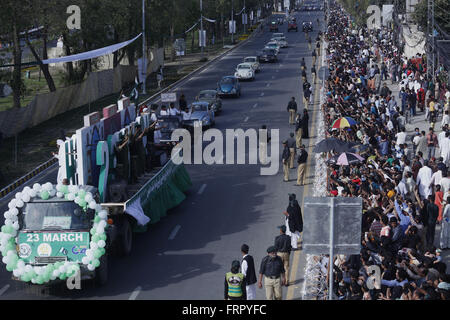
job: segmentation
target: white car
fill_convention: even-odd
[[[272,41],[268,42],[265,46],[265,48],[271,49],[275,50],[277,55],[278,55],[279,51],[280,51],[280,47],[276,41]]]
[[[254,80],[255,78],[255,72],[253,68],[251,63],[242,63],[237,66],[235,74],[235,77],[239,79],[247,79]]]
[[[260,64],[257,57],[255,56],[251,56],[244,58],[244,63],[249,63],[251,64],[253,69],[255,72],[259,72],[260,70]]]
[[[271,41],[273,41],[277,42],[280,47],[283,48],[284,48],[288,47],[288,43],[285,37],[284,36],[282,37],[272,37]]]

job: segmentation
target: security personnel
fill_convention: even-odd
[[[287,140],[283,141],[283,149],[282,158],[284,177],[284,182],[288,182],[289,180],[289,166],[290,152],[287,144]]]
[[[270,246],[267,250],[268,255],[262,259],[259,274],[258,288],[262,288],[262,280],[264,275],[264,283],[266,292],[266,296],[267,300],[282,300],[282,285],[286,283],[284,265],[283,267],[283,262],[280,257],[276,255],[277,250],[274,246]]]
[[[306,69],[305,67],[302,71],[302,80],[304,83],[307,79],[307,74]]]
[[[288,104],[287,109],[287,110],[289,113],[289,124],[291,125],[295,123],[295,115],[297,111],[297,104],[295,100],[295,97],[292,97]]]
[[[301,70],[305,69],[306,65],[306,63],[304,57],[303,57],[301,61]]]
[[[239,272],[240,265],[240,261],[234,260],[231,267],[231,272],[226,273],[225,280],[224,300],[246,300],[246,285],[245,276]]]
[[[296,135],[296,147],[299,148],[301,147],[302,143],[302,130],[303,126],[301,114],[299,113],[297,113],[296,120],[296,125],[295,129]]]
[[[287,280],[289,277],[289,267],[290,253],[292,249],[291,244],[291,237],[288,235],[286,235],[286,227],[287,226],[283,225],[278,227],[280,230],[280,235],[278,235],[275,239],[275,241],[274,245],[277,251],[277,255],[282,259],[285,271],[286,277]],[[286,282],[286,287],[288,284],[288,279]]]
[[[294,163],[296,152],[296,141],[294,137],[295,136],[293,132],[292,133],[291,131],[290,136],[287,141],[288,146],[290,153],[289,164],[289,168],[292,169],[294,168]]]
[[[316,70],[315,65],[312,65],[311,72],[313,80],[313,83],[317,82],[316,81]]]
[[[317,54],[315,49],[313,49],[312,54],[312,60],[313,58],[312,64],[315,65],[316,61]]]
[[[305,145],[302,145],[299,151],[299,155],[297,160],[298,164],[297,175],[297,186],[303,186],[304,184],[304,180],[308,155],[307,151],[305,149]]]

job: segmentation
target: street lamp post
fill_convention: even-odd
[[[244,34],[246,34],[246,22],[247,24],[246,15],[246,5],[245,0],[244,1],[244,5],[243,18],[244,16],[243,22],[245,22],[244,25]]]
[[[203,44],[203,21],[202,0],[200,0],[200,6],[201,16],[200,25],[201,23],[200,30],[200,38],[199,36],[201,49],[202,56],[203,54],[203,49],[204,51]],[[206,42],[206,39],[205,40]]]
[[[232,0],[232,13],[231,18],[232,20],[231,24],[232,28],[231,26],[232,34],[232,44],[234,44],[234,34],[235,30],[234,13],[234,0]]]
[[[146,93],[146,66],[146,49],[145,22],[145,0],[142,0],[142,44],[143,42],[142,51],[142,67],[143,79],[143,83],[142,94],[145,95]]]

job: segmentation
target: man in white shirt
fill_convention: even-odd
[[[161,106],[160,114],[161,116],[165,116],[170,115],[169,111],[168,111],[166,106]]]
[[[448,126],[450,123],[450,117],[448,113],[448,111],[444,111],[444,115],[442,119],[441,126],[443,130],[444,126]]]
[[[396,137],[396,145],[399,146],[402,144],[406,144],[405,143],[407,135],[405,131],[406,131],[404,127],[402,127],[400,132],[397,133],[395,137]]]
[[[448,130],[446,133],[445,131],[445,136],[439,144],[440,150],[440,154],[443,159],[443,163],[446,165],[448,165],[450,160],[450,133]]]
[[[176,108],[174,103],[172,103],[174,102],[170,103],[169,110],[169,115],[174,116],[176,116],[180,114],[180,111]]]
[[[450,170],[448,170],[447,175],[447,177],[443,177],[440,182],[442,190],[444,194],[447,193],[450,189]]]
[[[417,183],[419,191],[419,193],[422,199],[428,199],[428,196],[431,195],[432,191],[430,186],[431,184],[432,173],[432,169],[428,166],[428,160],[424,161],[424,165],[421,169],[420,167],[417,177]]]

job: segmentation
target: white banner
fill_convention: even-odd
[[[207,17],[204,17],[202,18],[209,22],[214,23],[216,22],[216,20],[205,18]]]
[[[232,32],[233,34],[236,33],[236,22],[234,19],[233,21],[229,21],[229,31],[230,35]]]
[[[139,35],[132,39],[124,42],[102,48],[89,51],[73,55],[61,57],[60,58],[48,59],[42,61],[43,64],[57,63],[72,62],[86,60],[113,53],[114,52],[128,45],[133,42],[143,34],[141,32]]]
[[[161,96],[161,102],[167,103],[168,102],[176,102],[177,100],[177,93],[162,93]]]
[[[243,14],[242,17],[242,24],[246,24],[245,25],[248,23],[248,19],[247,16],[248,18],[247,14]]]
[[[201,31],[200,29],[199,31],[199,47],[206,47],[206,30]]]

